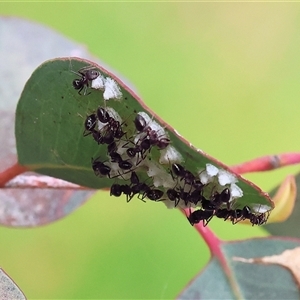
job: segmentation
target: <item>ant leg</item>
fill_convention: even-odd
[[[211,216],[207,219],[203,219],[203,226],[206,227],[213,217],[213,215]]]
[[[145,196],[144,198],[140,198],[141,193],[139,193],[139,196],[138,194],[137,198],[145,203],[146,203],[146,200],[144,200]]]
[[[82,95],[81,92],[83,90],[83,86],[78,90],[78,94],[81,95]]]

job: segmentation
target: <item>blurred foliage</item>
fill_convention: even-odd
[[[213,256],[204,270],[194,278],[179,296],[177,299],[299,299],[299,269],[296,262],[299,256],[299,246],[300,240],[282,238],[271,237],[267,238],[257,238],[240,241],[225,242],[220,244],[220,251],[223,256],[221,260]]]
[[[299,238],[300,234],[298,229],[299,227],[300,211],[299,207],[300,205],[299,192],[297,194],[297,195],[292,213],[286,221],[284,222],[268,224],[267,223],[264,227],[273,235],[282,236],[286,236]],[[297,189],[299,191],[300,189],[300,176],[298,173],[295,178]],[[270,194],[272,195],[276,193],[273,189]],[[287,206],[289,205],[288,203]]]
[[[291,3],[19,3],[4,3],[1,8],[2,14],[23,16],[46,25],[87,46],[91,52],[129,80],[135,85],[146,104],[196,146],[227,164],[233,164],[263,155],[295,150],[299,148],[297,128],[300,124],[298,109],[299,95],[299,50],[298,28],[300,24],[299,5]],[[91,200],[72,215],[50,226],[33,229],[20,230],[1,228],[2,251],[0,257],[1,265],[19,285],[28,298],[173,298],[207,261],[209,254],[205,244],[177,210],[168,210],[162,205],[137,201],[127,204],[124,199],[111,199],[106,192],[99,192]],[[236,239],[265,235],[263,229],[239,225],[234,226],[218,220],[213,220],[210,225],[217,235],[224,239]],[[287,174],[300,169],[296,166],[277,171],[246,176],[266,190],[277,185]],[[4,90],[6,86],[2,84],[0,88]]]

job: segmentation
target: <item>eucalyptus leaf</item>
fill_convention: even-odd
[[[299,282],[295,279],[293,271],[285,261],[296,259],[298,246],[300,246],[300,241],[291,239],[279,238],[262,238],[258,239],[250,239],[245,241],[223,242],[220,248],[222,259],[213,256],[205,269],[200,272],[188,285],[186,289],[176,299],[271,299],[299,299],[300,296],[298,286]]]
[[[85,134],[85,123],[88,116],[96,113],[98,107],[102,107],[119,115],[126,134],[123,138],[123,144],[118,148],[124,148],[124,140],[133,143],[136,135],[135,120],[138,113],[148,118],[158,126],[171,141],[166,151],[153,147],[147,157],[147,164],[138,164],[130,171],[137,170],[141,172],[143,180],[147,180],[152,169],[159,168],[163,175],[161,184],[154,184],[155,186],[166,190],[166,178],[171,176],[171,162],[180,162],[185,169],[201,177],[210,168],[215,168],[219,174],[225,174],[225,181],[230,179],[241,194],[235,202],[235,207],[251,206],[255,211],[268,211],[273,207],[273,203],[268,196],[252,183],[235,174],[231,173],[225,165],[190,144],[171,127],[158,117],[144,104],[140,98],[115,76],[93,62],[75,58],[57,58],[44,63],[35,70],[25,86],[17,107],[15,130],[19,163],[36,172],[66,180],[84,186],[94,188],[109,188],[115,180],[104,176],[100,178],[96,176],[92,167],[92,162],[99,158],[104,163],[109,161],[107,146],[96,143],[92,136]],[[220,188],[227,183],[221,184],[220,175],[218,181],[215,177],[214,185],[204,187],[204,195],[211,195],[216,188]],[[99,77],[88,80],[88,70],[99,71]],[[126,182],[126,178],[120,172],[119,180]],[[175,185],[177,181],[173,180],[169,186]],[[82,83],[82,89],[75,84]]]

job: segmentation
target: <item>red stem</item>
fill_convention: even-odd
[[[0,187],[4,187],[5,184],[13,178],[20,174],[25,173],[23,172],[29,171],[27,168],[17,163],[0,173]]]
[[[221,260],[219,261],[224,261],[224,259],[223,255],[221,251],[221,245],[222,241],[210,230],[208,226],[203,226],[203,222],[200,222],[196,224],[195,223],[194,227],[202,237],[208,246],[212,255],[217,257]],[[190,209],[185,209],[181,211],[187,215],[190,213]]]
[[[209,248],[211,253],[211,257],[214,257],[218,259],[225,273],[226,274],[235,295],[236,295],[237,299],[242,299],[239,289],[234,278],[223,253],[222,252],[222,245],[225,241],[220,240],[209,228],[208,226],[204,226],[203,223],[204,222],[200,222],[196,224],[195,223],[194,227],[202,237],[206,243]],[[190,209],[185,209],[181,211],[187,215],[190,213]]]
[[[231,170],[236,173],[241,174],[252,172],[256,172],[267,171],[282,167],[300,163],[300,153],[296,152],[297,153],[285,153],[277,155],[266,156],[258,158],[239,164],[230,167]]]

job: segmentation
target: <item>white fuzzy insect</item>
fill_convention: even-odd
[[[218,180],[220,185],[223,186],[224,186],[228,184],[236,183],[238,181],[235,175],[225,170],[221,169],[218,174]]]
[[[104,83],[104,91],[103,96],[104,100],[116,99],[120,99],[122,98],[122,94],[120,89],[118,85],[115,80],[111,79],[112,78],[107,77]]]
[[[91,86],[94,90],[95,89],[103,90],[103,99],[107,101],[111,99],[115,99],[118,100],[122,98],[122,93],[119,86],[115,80],[109,77],[105,78],[104,76],[100,74],[96,79],[92,80]]]
[[[234,183],[233,182],[230,186],[230,190],[231,196],[232,199],[237,198],[239,198],[243,196],[243,192],[241,188],[239,187]]]
[[[170,145],[160,151],[161,154],[159,159],[159,163],[162,164],[170,164],[179,163],[183,161],[182,155],[172,146]]]
[[[91,88],[96,89],[102,89],[100,90],[104,89],[105,85],[105,78],[100,74],[96,79],[92,80],[91,87]]]

